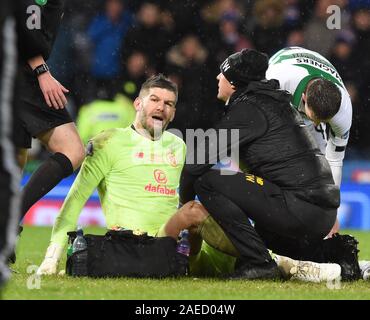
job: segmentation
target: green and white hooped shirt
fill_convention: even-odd
[[[310,125],[310,128],[318,143],[321,150],[325,155],[332,169],[334,180],[337,185],[340,185],[341,177],[341,169],[352,121],[352,106],[350,98],[341,78],[334,66],[325,58],[316,52],[299,47],[288,47],[279,51],[270,58],[269,65],[266,75],[266,79],[275,79],[279,80],[281,89],[286,90],[292,94],[292,104],[298,111],[301,103],[301,97],[309,81],[315,78],[324,78],[336,84],[341,92],[342,100],[338,113],[327,123],[331,126],[327,137],[326,130],[326,125],[324,122],[315,128],[311,121],[305,117],[305,122]]]

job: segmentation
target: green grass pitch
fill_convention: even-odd
[[[11,280],[5,289],[3,295],[3,299],[20,299],[24,300],[39,299],[117,299],[140,300],[149,299],[162,300],[174,300],[203,299],[215,300],[276,299],[370,299],[370,282],[361,280],[353,283],[343,282],[338,289],[329,289],[326,283],[315,284],[292,281],[229,281],[217,279],[202,279],[190,277],[188,278],[157,280],[145,279],[101,279],[73,278],[66,276],[43,276],[40,281],[34,276],[36,266],[40,264],[44,256],[50,236],[51,228],[43,227],[26,227],[18,243],[17,254],[17,263],[12,266],[14,272]],[[346,231],[356,236],[360,242],[360,259],[370,260],[370,232]],[[100,228],[86,228],[84,232],[104,234],[104,230]],[[65,261],[61,261],[61,269],[64,269]]]

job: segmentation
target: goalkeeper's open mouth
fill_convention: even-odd
[[[162,130],[165,124],[165,117],[162,115],[152,115],[153,125],[154,127],[159,128]]]
[[[154,115],[153,114],[152,119],[156,121],[161,121],[162,122],[163,121],[163,117],[158,115]]]

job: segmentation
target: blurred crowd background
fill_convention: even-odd
[[[154,73],[162,72],[179,85],[179,98],[175,120],[171,123],[171,127],[179,129],[184,133],[186,128],[209,128],[223,111],[222,103],[216,100],[218,66],[229,55],[244,48],[254,48],[270,55],[287,46],[302,46],[318,52],[328,58],[337,69],[351,95],[353,106],[353,121],[346,159],[370,159],[370,147],[367,136],[370,120],[370,0],[306,0],[197,0],[142,1],[134,0],[87,0],[83,1],[67,0],[65,15],[50,59],[48,63],[54,77],[70,90],[68,108],[76,121],[84,142],[104,128],[127,126],[136,114],[131,104],[144,80]],[[327,9],[332,4],[341,8],[341,28],[332,30],[328,29],[326,22],[329,16]],[[33,151],[34,160],[28,170],[32,171],[32,164],[46,156],[42,148],[35,147]]]

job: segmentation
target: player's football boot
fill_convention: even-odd
[[[235,265],[235,271],[228,278],[232,280],[268,280],[281,279],[282,277],[279,269],[274,261],[268,262],[262,265],[254,266],[242,261],[238,260]]]
[[[353,236],[349,235],[341,235],[337,233],[330,238],[323,240],[323,250],[325,261],[329,263],[338,263],[341,267],[341,274],[342,280],[349,281],[357,280],[361,278],[361,271],[358,260],[358,253],[359,251],[357,247],[358,242]]]

